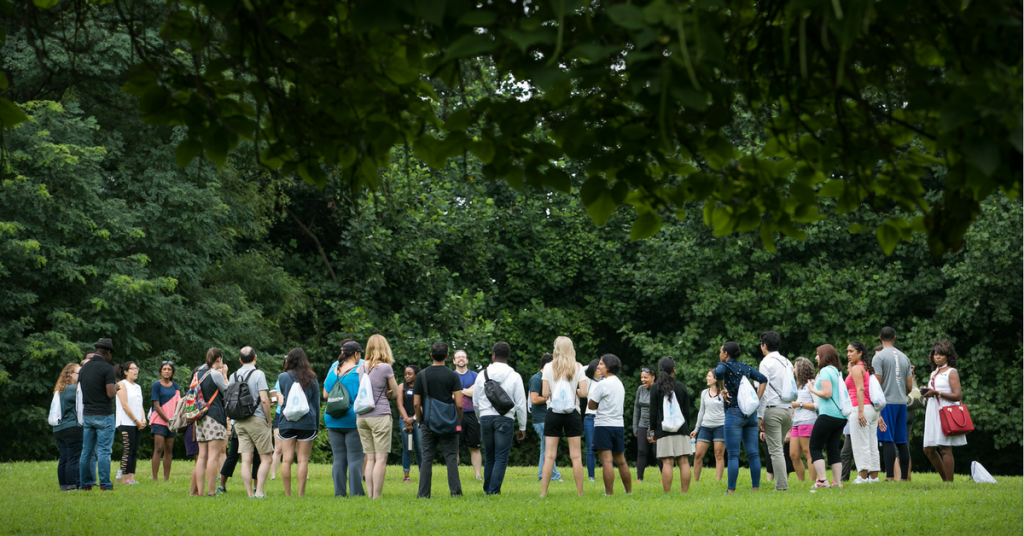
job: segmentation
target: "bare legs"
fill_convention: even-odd
[[[812,461],[809,444],[810,437],[799,437],[797,438],[791,438],[790,445],[790,455],[799,480],[804,482],[804,465],[800,458],[801,452],[807,461],[807,475],[811,481],[815,481],[818,473]]]
[[[842,462],[831,464],[833,480],[833,485],[838,485],[841,483],[842,467]],[[813,462],[813,468],[816,472],[816,476],[825,477],[826,475],[826,464],[824,459],[820,459]]]
[[[716,464],[716,481],[721,481],[723,477],[726,467],[726,450],[724,441],[714,441],[714,452]]]
[[[944,482],[952,482],[954,475],[954,460],[952,447],[946,446],[936,446],[934,447],[925,447],[924,452]]]
[[[475,476],[478,481],[482,478],[482,459],[481,452],[479,448],[475,449],[471,448],[467,450],[469,450],[471,459],[471,464],[474,470]]]
[[[308,464],[313,442],[309,441],[298,441],[294,439],[289,439],[282,442],[282,458],[280,470],[286,496],[292,496],[291,483],[291,466],[293,458],[297,458],[297,473],[296,477],[299,497],[304,497],[305,490],[308,478]],[[243,479],[250,473],[245,470],[248,466],[243,459]],[[261,477],[257,477],[259,483]],[[262,464],[260,471],[262,473]]]
[[[624,453],[614,453],[610,450],[598,450],[597,453],[602,465],[602,474],[606,495],[612,495],[614,483],[614,471],[613,467],[617,467],[626,493],[631,493],[631,476],[629,468],[625,460]]]
[[[154,452],[152,460],[152,478],[155,483],[158,479],[159,467],[162,459],[164,471],[164,481],[168,481],[171,469],[174,438],[164,437],[165,436],[154,435]]]
[[[559,439],[558,437],[545,437],[545,458],[541,483],[542,487],[540,496],[544,498],[547,494],[557,454],[557,450]],[[573,474],[578,496],[583,496],[584,474],[580,451],[581,437],[567,437],[573,469]]]
[[[367,453],[365,458],[369,461],[366,462],[367,471],[364,475],[369,498],[381,498],[386,469],[387,453]]]
[[[721,441],[715,441],[713,444],[714,449],[716,481],[721,481],[726,466],[725,453],[725,443]],[[703,464],[703,459],[707,451],[711,444],[699,440],[696,445],[696,450],[693,468],[693,482],[698,482]]]
[[[683,494],[687,493],[689,488],[691,473],[688,456],[680,456],[675,458],[671,457],[660,458],[662,462],[662,478],[663,492],[668,493],[671,491],[673,478],[673,464],[679,466],[680,470],[680,493]]]
[[[199,452],[192,475],[195,487],[193,488],[197,495],[202,495],[208,492],[213,492],[216,488],[216,480],[220,461],[220,457],[226,444],[226,440],[215,440],[206,442],[198,442]],[[204,483],[207,487],[204,489]]]
[[[272,457],[270,473],[270,479],[275,480],[281,461],[282,455],[282,440],[278,438],[278,429],[275,428],[272,435],[274,443],[274,451]]]

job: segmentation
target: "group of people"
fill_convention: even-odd
[[[333,456],[332,476],[335,495],[381,498],[392,437],[392,400],[398,407],[404,481],[408,483],[414,454],[419,468],[417,497],[430,498],[435,452],[442,450],[450,496],[463,495],[458,467],[460,446],[468,446],[475,475],[486,494],[500,494],[513,441],[524,441],[528,413],[541,440],[538,474],[541,498],[561,475],[555,465],[561,439],[566,439],[577,495],[584,492],[584,457],[581,444],[585,438],[587,471],[592,482],[599,461],[606,495],[614,493],[616,472],[626,493],[632,491],[632,476],[625,457],[624,389],[621,359],[608,353],[586,366],[578,362],[572,340],[560,336],[527,384],[509,363],[513,349],[503,341],[492,346],[490,363],[479,373],[469,370],[466,351],[456,350],[450,370],[448,344],[439,341],[429,348],[430,367],[406,366],[402,385],[396,383],[391,345],[379,334],[368,339],[365,352],[359,343],[348,339],[320,382],[301,347],[290,350],[272,389],[256,363],[259,355],[249,346],[239,350],[239,368],[230,375],[221,350],[211,347],[190,384],[206,406],[185,434],[196,456],[189,494],[212,496],[222,493],[240,458],[243,485],[250,497],[265,498],[267,481],[276,472],[278,461],[285,495],[292,495],[292,463],[297,464],[297,495],[304,496],[310,455],[323,418]],[[760,348],[764,357],[757,368],[740,361],[741,347],[732,341],[721,346],[718,365],[707,373],[696,420],[690,425],[691,399],[686,386],[676,378],[676,360],[664,356],[654,368],[642,367],[634,404],[631,431],[637,439],[637,482],[642,481],[649,464],[659,466],[663,491],[671,491],[677,466],[681,493],[687,493],[691,479],[690,456],[695,454],[694,481],[699,480],[704,455],[713,447],[717,480],[727,471],[728,493],[735,492],[741,447],[747,452],[753,489],[760,487],[759,439],[768,445],[767,469],[777,491],[788,490],[788,466],[804,481],[803,455],[814,488],[842,487],[842,451],[849,450],[856,464],[858,484],[876,482],[883,462],[887,480],[909,479],[908,396],[915,384],[909,359],[895,347],[895,330],[885,327],[872,357],[860,340],[847,345],[847,377],[834,346],[818,346],[814,361],[799,356],[792,362],[780,353],[781,337],[774,330],[761,334]],[[149,415],[145,414],[137,364],[129,361],[112,367],[113,342],[103,337],[82,362],[65,365],[54,389],[61,417],[53,429],[60,453],[58,477],[62,490],[112,490],[109,461],[115,434],[122,440],[122,461],[115,481],[135,485],[136,459],[141,432],[148,425],[154,440],[152,475],[155,482],[162,462],[167,481],[176,433],[170,424],[184,402],[173,362],[160,363],[160,379],[152,384]],[[952,447],[967,444],[964,435],[943,436],[938,410],[958,402],[962,395],[953,343],[940,339],[928,352],[932,374],[921,396],[927,400],[924,451],[944,481],[953,479]],[[871,380],[877,380],[887,404],[876,413],[871,400]],[[854,408],[844,414],[843,390]],[[756,384],[756,402],[744,389]],[[825,451],[833,479],[827,480]]]

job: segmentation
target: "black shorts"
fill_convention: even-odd
[[[304,442],[314,441],[318,435],[318,430],[303,430],[291,429],[281,430],[279,429],[277,434],[279,439],[283,441],[294,439]]]
[[[581,437],[584,433],[583,424],[579,410],[569,414],[554,413],[549,407],[545,416],[544,427],[544,431],[545,437]]]
[[[480,449],[482,444],[479,422],[475,412],[464,412],[461,424],[462,429],[460,439],[460,446],[465,446],[472,449]]]
[[[593,435],[594,450],[609,450],[613,453],[624,453],[624,427],[607,427],[595,426]]]

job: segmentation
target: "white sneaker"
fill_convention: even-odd
[[[853,484],[861,484],[870,483],[870,480],[858,476],[853,482]]]
[[[877,483],[881,481],[877,478],[870,478],[869,476],[868,482],[871,483]]]

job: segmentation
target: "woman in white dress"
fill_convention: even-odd
[[[952,447],[967,445],[965,434],[949,436],[943,434],[939,415],[941,408],[958,404],[962,396],[960,378],[956,370],[957,356],[953,343],[948,340],[942,339],[933,344],[929,354],[929,362],[933,370],[926,390],[922,388],[922,394],[927,400],[927,404],[924,428],[924,452],[940,475],[943,481],[953,482],[954,470],[954,460]]]

